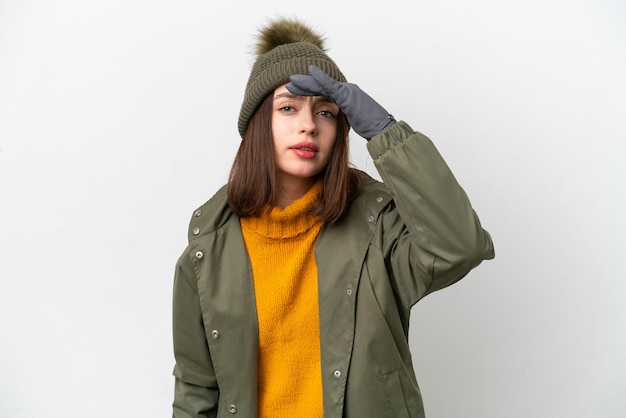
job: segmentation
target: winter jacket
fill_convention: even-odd
[[[323,227],[315,246],[318,278],[324,417],[373,418],[424,417],[422,399],[414,373],[408,340],[410,309],[422,297],[459,280],[483,260],[494,256],[491,238],[482,227],[465,194],[430,140],[401,121],[368,142],[368,149],[384,183],[364,177],[361,192],[340,221]],[[189,229],[189,244],[177,263],[174,287],[173,330],[176,364],[174,369],[175,381],[174,417],[257,417],[257,390],[256,385],[258,330],[251,267],[242,237],[239,219],[228,209],[225,187],[193,214]]]

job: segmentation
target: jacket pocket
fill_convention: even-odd
[[[388,409],[390,412],[388,416],[391,418],[410,418],[398,371],[394,371],[379,376],[385,388],[385,395],[388,405]]]

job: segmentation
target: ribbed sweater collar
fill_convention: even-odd
[[[302,234],[308,231],[315,225],[323,221],[311,213],[310,209],[317,199],[322,190],[322,181],[319,180],[300,198],[296,200],[283,209],[276,207],[269,207],[265,208],[259,217],[254,217],[241,219],[242,227],[248,228],[259,235],[269,239],[279,239],[292,238]]]

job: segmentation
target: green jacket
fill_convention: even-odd
[[[385,184],[366,177],[360,194],[339,222],[324,226],[317,240],[315,251],[318,273],[324,417],[373,418],[424,417],[421,395],[413,369],[408,340],[410,309],[422,297],[459,280],[483,260],[494,257],[490,235],[482,229],[466,195],[429,139],[413,131],[405,122],[400,122],[368,142],[368,149]],[[239,220],[228,208],[224,187],[193,214],[189,230],[189,244],[177,263],[174,287],[173,327],[175,359],[175,382],[174,417],[257,417],[256,385],[258,330],[251,268],[242,237]]]

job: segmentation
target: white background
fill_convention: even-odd
[[[186,227],[192,210],[209,198],[225,180],[239,141],[235,123],[253,58],[250,52],[257,28],[274,15],[300,16],[327,36],[330,53],[344,73],[398,117],[432,138],[470,196],[496,247],[496,260],[483,263],[459,284],[426,298],[415,307],[410,339],[429,418],[626,417],[626,188],[626,4],[619,0],[502,0],[330,1],[301,2],[184,0],[88,1],[0,0],[0,417],[170,417],[173,391],[170,307],[174,263],[186,244]],[[360,138],[353,137],[352,163],[371,173],[375,170]]]

